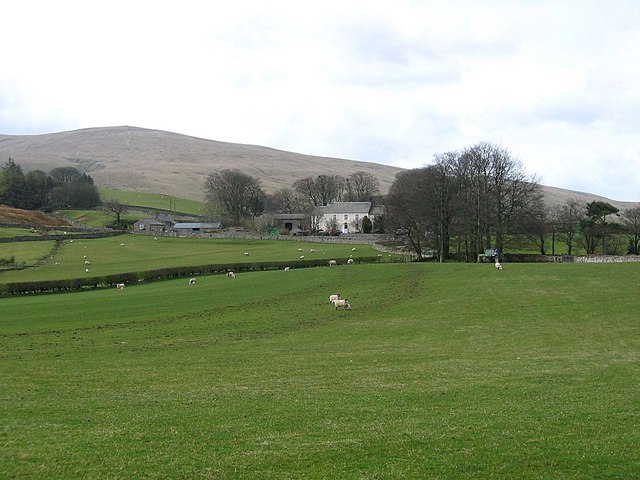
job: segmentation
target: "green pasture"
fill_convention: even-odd
[[[21,236],[38,236],[39,233],[31,231],[31,228],[9,227],[0,227],[0,238],[11,238]]]
[[[328,244],[319,244],[295,241],[251,240],[242,241],[225,239],[160,237],[156,240],[152,237],[144,235],[119,235],[121,236],[96,239],[73,239],[65,240],[53,258],[41,267],[16,271],[8,271],[0,273],[0,283],[23,281],[63,279],[152,270],[167,267],[172,267],[246,262],[293,261],[304,255],[306,259],[341,258],[378,255],[377,251],[366,245]],[[41,242],[23,242],[27,248],[39,248],[36,244]]]
[[[100,209],[94,210],[60,210],[56,211],[56,215],[89,227],[98,228],[105,228],[113,225],[116,220],[116,216],[112,213],[107,212]],[[141,218],[140,213],[125,213],[121,215],[121,221],[127,223],[133,223]]]
[[[100,196],[102,201],[114,199],[125,205],[142,207],[172,211],[196,215],[204,215],[206,208],[205,202],[186,199],[160,194],[127,191],[105,188],[99,188]]]
[[[42,241],[16,242],[0,243],[0,259],[14,258],[16,264],[24,264],[31,267],[49,255],[53,248],[55,242],[53,240],[49,241],[44,240]],[[20,275],[30,269],[15,271],[5,271],[0,274],[0,282],[5,282],[5,276]]]
[[[507,264],[502,272],[486,264],[408,264],[361,265],[246,273],[232,280],[220,275],[200,277],[195,287],[180,279],[105,290],[0,299],[0,478],[126,479],[133,478],[334,479],[625,479],[636,478],[640,469],[640,295],[640,264]],[[338,291],[351,300],[352,311],[335,311],[327,296]]]

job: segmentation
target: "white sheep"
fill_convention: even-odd
[[[87,257],[87,255],[84,255],[83,258],[86,259]]]
[[[284,271],[287,272],[290,270],[290,267],[288,266],[284,268]]]
[[[117,289],[122,290],[125,288],[125,284],[123,283],[117,283],[116,286]]]
[[[90,262],[87,260],[85,260],[84,263],[86,265],[90,265]]]
[[[310,253],[315,253],[316,252],[315,249],[310,249]]]
[[[305,258],[304,255],[302,255],[298,258],[301,260],[305,260],[303,259]]]
[[[356,251],[356,248],[354,247],[350,250],[354,252]]]
[[[249,253],[248,252],[244,252],[244,256],[249,256]]]
[[[353,264],[354,262],[355,261],[351,258],[347,260],[347,264]]]
[[[228,278],[235,278],[236,276],[234,272],[230,271],[226,274]]]
[[[343,310],[351,309],[348,299],[344,298],[346,299],[339,299],[334,302],[334,303],[336,310],[339,308],[343,308]]]
[[[337,265],[337,261],[335,260],[330,260],[329,262],[329,266],[335,266]]]
[[[88,273],[89,271],[88,267],[87,269],[86,267],[85,272]]]
[[[188,284],[191,285],[196,285],[197,283],[197,282],[196,278],[190,278]]]
[[[303,252],[303,249],[302,248],[298,248],[298,252]]]
[[[156,241],[159,239],[156,237],[154,237],[154,240]]]
[[[123,247],[126,245],[123,243],[122,243],[119,245]]]
[[[336,300],[340,299],[340,295],[338,292],[337,294],[333,294],[329,296],[329,299],[330,303],[334,303]]]
[[[501,263],[497,261],[495,264],[495,268],[498,270],[502,270],[503,268]]]

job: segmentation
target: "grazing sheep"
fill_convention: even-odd
[[[84,255],[83,258],[86,259],[87,257],[87,255]]]
[[[85,272],[88,273],[89,271],[88,267],[87,269],[86,267]]]
[[[90,265],[90,262],[87,260],[85,260],[84,263],[86,265]]]
[[[244,256],[248,256],[250,254],[248,252],[244,252]]]
[[[303,260],[305,258],[304,255],[302,255],[298,258],[301,260]]]
[[[119,245],[124,247],[125,245],[126,244],[122,243]]]
[[[226,274],[228,278],[235,278],[236,276],[234,272],[230,271]]]
[[[495,268],[498,270],[502,270],[503,268],[501,263],[500,262],[496,262],[495,264]]]
[[[284,268],[285,273],[286,272],[290,270],[290,267],[288,266]]]
[[[335,260],[330,260],[329,262],[329,266],[335,266],[337,265],[337,261]]]
[[[125,288],[125,284],[123,283],[117,283],[116,286],[117,289],[122,290]]]
[[[303,249],[302,248],[298,248],[298,252],[303,252]]]
[[[356,248],[354,247],[350,250],[352,251],[356,251]]]
[[[197,282],[196,278],[190,278],[188,284],[191,285],[196,285],[197,283]]]
[[[351,309],[348,299],[344,298],[346,299],[339,299],[334,302],[334,303],[336,310],[339,308],[343,308],[343,310]]]
[[[353,264],[354,262],[355,261],[351,258],[347,260],[347,264]]]
[[[159,239],[157,237],[153,237],[155,238],[153,239],[157,241]]]
[[[330,295],[329,298],[330,303],[334,303],[336,300],[340,299],[340,294],[338,293],[336,294]]]
[[[315,249],[310,249],[310,253],[315,253],[316,252]]]

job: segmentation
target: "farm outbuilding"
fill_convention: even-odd
[[[138,221],[134,223],[133,230],[135,233],[139,233],[149,235],[157,235],[167,231],[169,227],[166,222],[161,221],[154,218],[145,218]]]
[[[208,233],[213,233],[218,232],[221,228],[221,222],[180,222],[174,224],[172,230],[177,236],[187,236],[198,235]]]
[[[273,218],[279,232],[286,230],[291,235],[297,235],[309,230],[308,221],[308,215],[301,213],[292,213],[290,214],[274,214]]]

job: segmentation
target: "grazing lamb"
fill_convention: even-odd
[[[354,262],[355,261],[351,258],[347,260],[347,264],[353,264]]]
[[[298,248],[298,252],[303,252],[303,249],[302,248]]]
[[[495,264],[495,268],[498,270],[502,270],[503,268],[501,263],[500,262],[496,262]]]
[[[348,299],[344,298],[346,299],[339,299],[334,302],[334,303],[336,310],[339,308],[343,308],[343,310],[351,309],[351,307],[348,301]]]
[[[305,258],[304,255],[302,255],[298,258],[302,260]]]
[[[196,278],[190,278],[188,284],[191,285],[196,285],[197,283],[197,282]]]
[[[288,266],[284,268],[284,271],[287,272],[290,270],[290,267]]]
[[[337,261],[335,260],[330,260],[329,262],[329,266],[335,266],[337,265]]]
[[[123,283],[117,283],[116,286],[117,289],[122,290],[125,288],[125,284]]]
[[[234,272],[230,271],[226,274],[228,278],[234,278],[236,277]]]
[[[88,273],[89,271],[88,267],[87,269],[86,267],[85,272]]]
[[[336,300],[340,299],[340,294],[338,293],[336,294],[330,295],[329,298],[330,303],[334,303]]]

